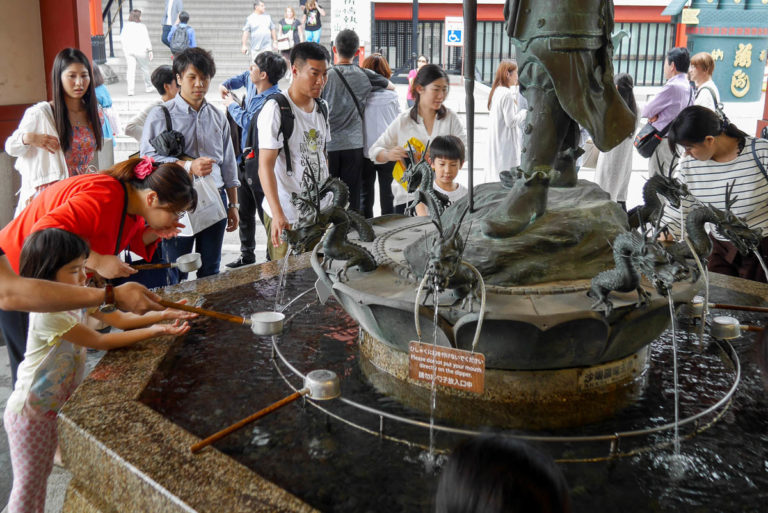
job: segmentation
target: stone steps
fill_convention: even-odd
[[[214,0],[186,0],[183,7],[190,15],[190,25],[195,29],[198,46],[212,52],[216,61],[218,77],[228,78],[246,69],[250,60],[240,52],[242,29],[246,18],[252,11],[252,0],[227,0],[226,11],[222,12],[222,4]],[[133,0],[133,7],[142,11],[142,22],[147,26],[154,50],[154,59],[150,64],[151,69],[161,64],[170,63],[171,55],[167,47],[160,42],[162,32],[161,21],[164,14],[164,2],[154,0]],[[114,58],[109,58],[107,62],[120,79],[125,80],[126,66],[119,38],[119,23],[115,22],[113,26],[115,32],[113,36]],[[265,0],[267,11],[275,23],[282,17],[286,3],[273,0]],[[324,21],[326,26],[320,42],[330,49],[330,16],[325,16]],[[128,8],[127,3],[123,7],[123,18],[127,22]],[[293,9],[299,10],[298,1]],[[109,56],[109,46],[107,42],[107,52]],[[101,0],[104,5],[107,0]]]

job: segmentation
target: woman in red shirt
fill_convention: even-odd
[[[159,239],[176,236],[181,226],[177,221],[184,211],[194,209],[198,201],[192,179],[182,167],[168,163],[156,167],[150,158],[126,160],[99,174],[75,176],[61,181],[45,189],[10,223],[0,231],[0,246],[4,251],[14,271],[18,273],[20,251],[28,234],[47,228],[59,228],[78,235],[90,244],[90,255],[86,263],[87,267],[105,278],[125,277],[137,272],[115,256],[129,244],[134,252],[150,260]],[[14,383],[16,367],[23,357],[26,337],[26,313],[0,310],[0,325],[8,347]]]

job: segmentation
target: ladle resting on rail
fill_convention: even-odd
[[[175,302],[165,300],[161,300],[157,302],[166,307],[187,311],[229,322],[250,326],[253,333],[261,336],[278,334],[282,332],[285,316],[282,312],[267,311],[254,313],[248,318],[201,308]]]
[[[212,435],[190,447],[191,452],[195,453],[233,432],[256,420],[306,395],[311,399],[320,400],[329,400],[341,396],[339,378],[334,372],[320,369],[309,372],[304,379],[304,387],[290,395]]]

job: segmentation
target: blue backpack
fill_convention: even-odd
[[[171,51],[174,56],[189,48],[188,25],[183,25],[185,26],[178,25],[171,38],[169,42]]]

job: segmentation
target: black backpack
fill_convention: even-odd
[[[189,48],[188,25],[182,26],[178,25],[170,41],[170,49],[173,55],[176,55]]]
[[[281,123],[280,130],[284,138],[283,147],[285,154],[288,174],[292,174],[293,170],[288,141],[293,132],[295,118],[288,100],[283,93],[272,93],[265,101],[261,108],[256,111],[251,119],[243,153],[244,170],[247,176],[251,178],[258,189],[262,189],[258,181],[259,152],[258,143],[258,130],[257,121],[263,107],[270,100],[275,100],[279,106]],[[328,107],[325,101],[319,98],[315,101],[326,123],[328,119]]]

